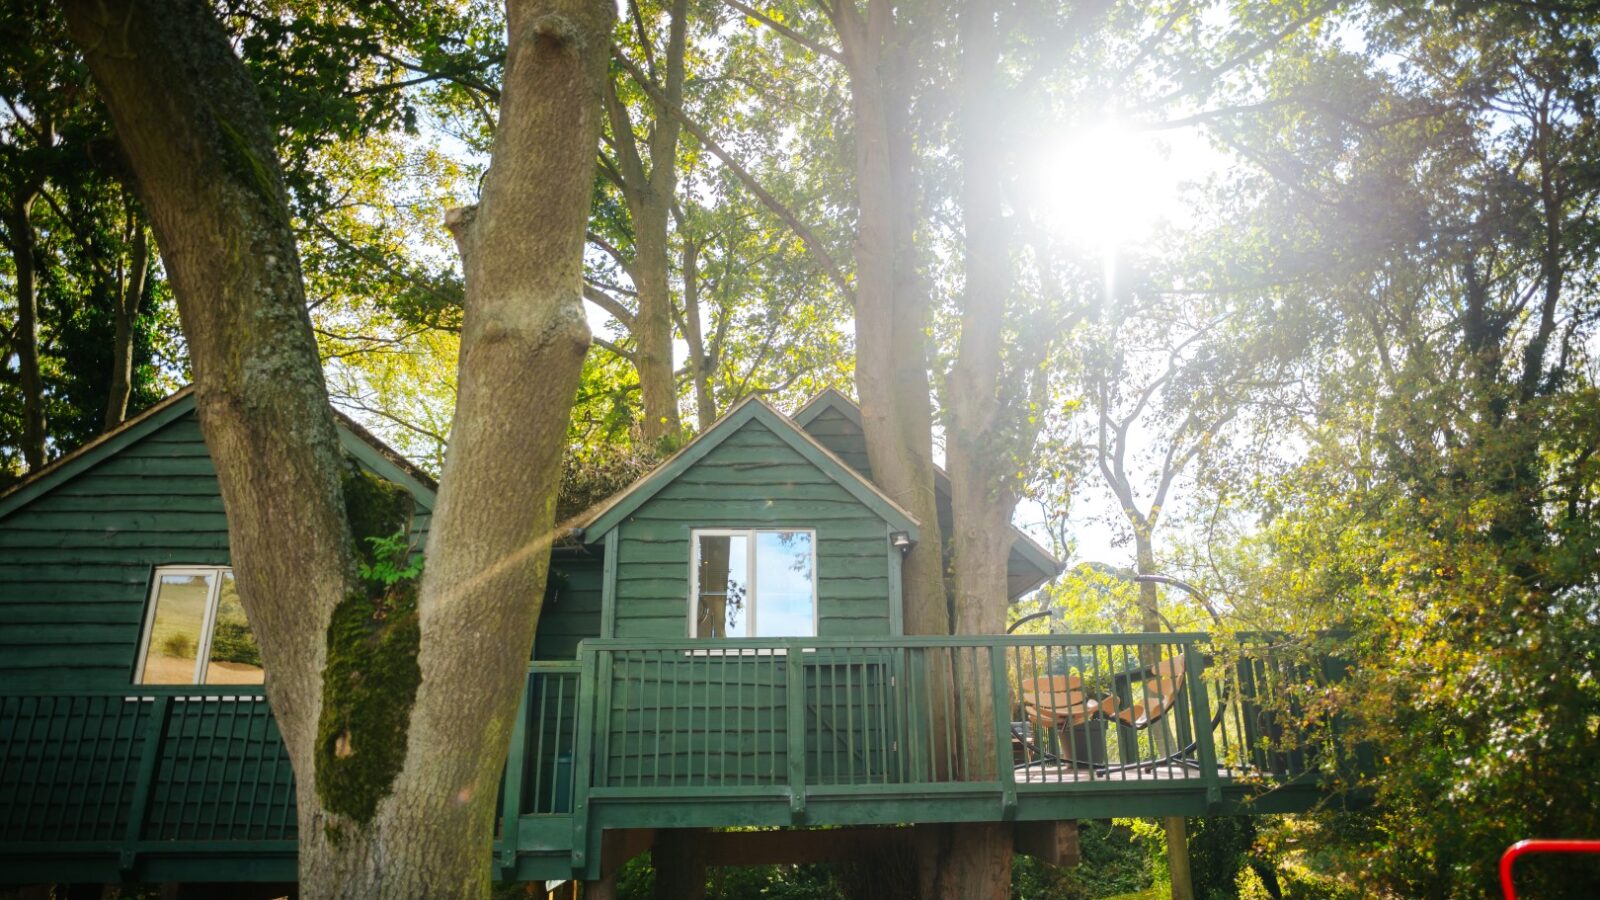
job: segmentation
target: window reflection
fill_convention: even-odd
[[[154,616],[150,629],[144,667],[140,681],[147,684],[191,684],[197,680],[198,657],[203,627],[214,579],[212,574],[170,574],[160,576],[155,598]]]
[[[146,684],[262,684],[264,676],[259,650],[245,614],[231,569],[224,567],[185,567],[157,568],[144,644],[136,682]]]
[[[250,628],[236,589],[233,573],[227,570],[222,576],[216,612],[214,616],[209,656],[204,681],[208,684],[261,684],[264,680],[259,650]]]
[[[814,534],[807,530],[717,530],[695,531],[694,542],[697,593],[690,635],[703,638],[744,637],[795,637],[816,635]]]

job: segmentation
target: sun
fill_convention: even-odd
[[[1149,238],[1160,221],[1172,218],[1178,207],[1186,160],[1175,161],[1168,143],[1147,132],[1135,131],[1112,121],[1089,127],[1047,134],[1032,149],[1027,160],[1029,195],[1022,200],[1031,205],[1034,216],[1059,239],[1090,251],[1109,253]]]

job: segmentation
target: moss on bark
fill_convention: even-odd
[[[316,754],[316,790],[326,809],[362,824],[370,822],[404,765],[411,712],[421,678],[417,657],[420,642],[415,579],[392,581],[367,578],[334,609],[328,630]],[[402,488],[353,466],[344,481],[345,501],[356,553],[366,571],[377,567],[379,549],[370,539],[404,534],[410,524],[412,497]]]

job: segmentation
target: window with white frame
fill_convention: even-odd
[[[804,637],[817,635],[815,531],[802,529],[707,529],[692,531],[690,636],[704,638],[745,637]]]
[[[232,570],[227,567],[157,567],[153,581],[135,679],[138,684],[261,684],[264,679],[259,650],[250,629],[236,589]]]

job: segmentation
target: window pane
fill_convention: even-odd
[[[204,617],[209,598],[213,575],[161,575],[157,589],[154,617],[143,671],[139,681],[148,684],[193,684],[196,677],[196,662]]]
[[[698,535],[698,567],[697,580],[699,591],[698,606],[692,632],[694,637],[711,638],[746,635],[749,593],[747,584],[748,560],[748,538],[743,535]]]
[[[205,681],[209,684],[261,684],[265,679],[258,650],[236,590],[233,573],[227,570],[222,576]]]
[[[756,578],[757,594],[756,637],[803,637],[815,635],[814,556],[812,535],[807,532],[758,532],[756,538]]]

